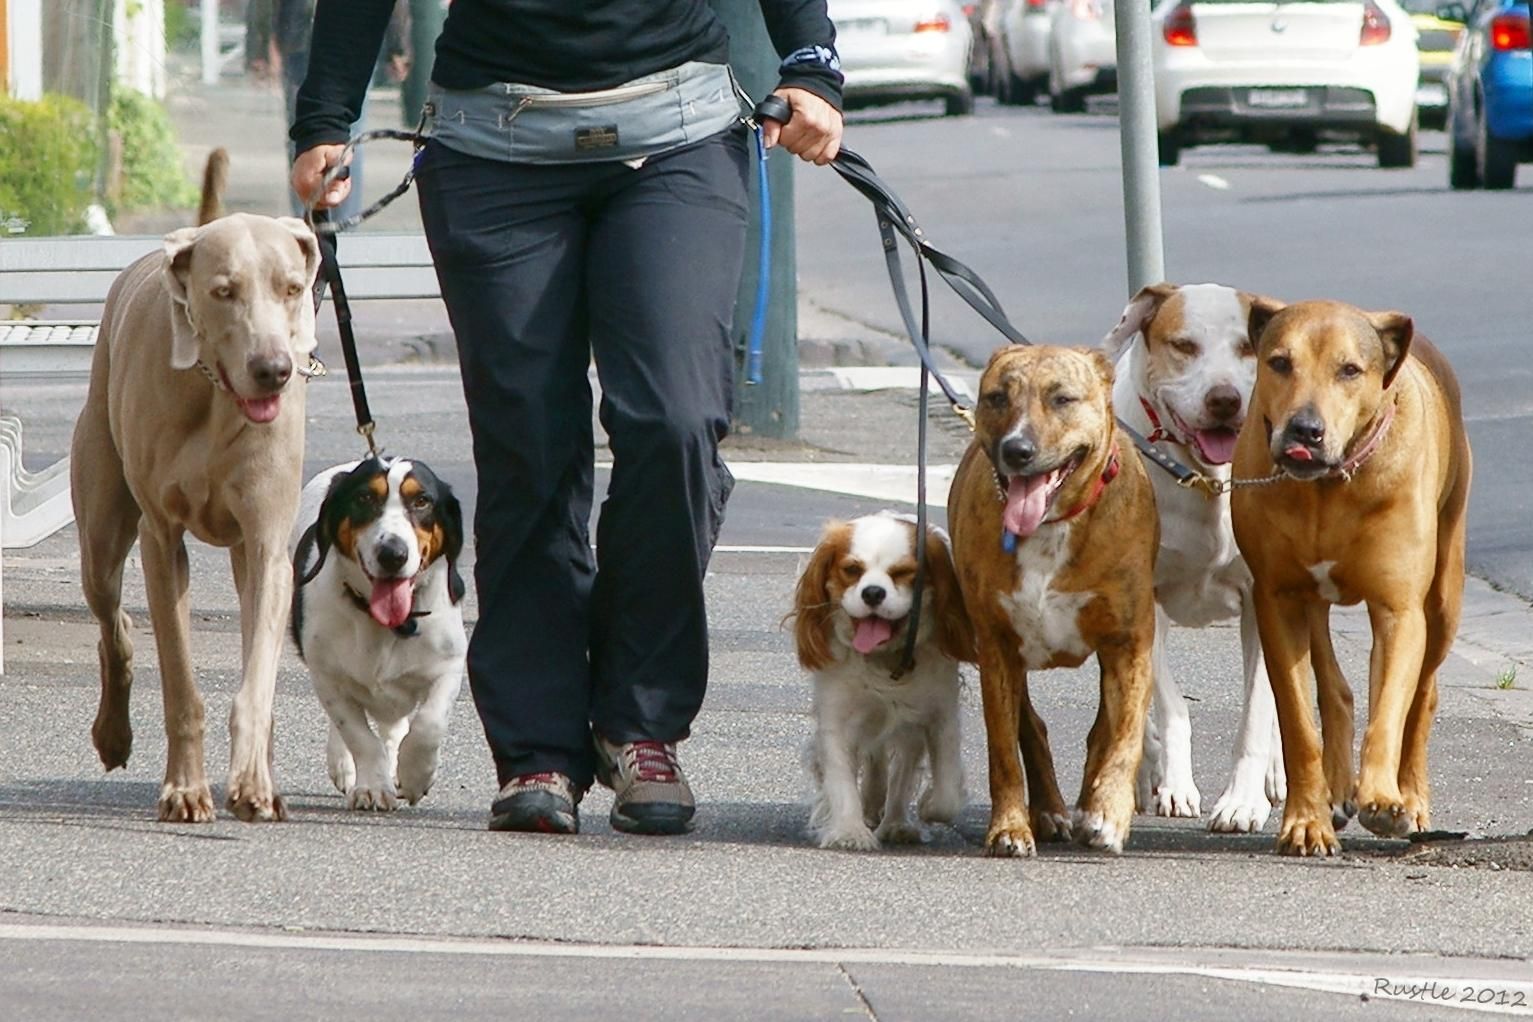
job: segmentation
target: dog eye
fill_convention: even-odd
[[[419,511],[426,511],[431,509],[433,505],[432,498],[423,494],[414,498],[411,503],[412,510]]]
[[[1292,365],[1291,361],[1288,357],[1281,355],[1275,355],[1268,359],[1268,365],[1275,372],[1281,374],[1286,375],[1292,371]]]
[[[1079,399],[1072,395],[1065,393],[1056,393],[1051,400],[1051,404],[1056,408],[1062,408],[1077,402]]]
[[[1009,401],[1007,393],[1003,391],[999,391],[989,393],[983,396],[983,400],[986,406],[993,409],[1003,409],[1008,405]]]
[[[295,283],[290,283],[286,288],[286,296],[290,298],[295,298],[303,294],[305,289],[301,284]]]
[[[216,298],[226,300],[233,297],[233,290],[231,286],[227,285],[221,285],[212,289],[212,295]]]
[[[1172,347],[1179,353],[1188,357],[1196,357],[1200,351],[1200,347],[1196,342],[1189,339],[1180,339],[1172,343]]]
[[[1354,363],[1350,362],[1342,365],[1338,371],[1338,378],[1345,380],[1350,380],[1362,375],[1364,371],[1362,367]]]

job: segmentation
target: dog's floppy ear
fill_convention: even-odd
[[[1115,366],[1106,353],[1096,348],[1080,348],[1079,350],[1090,360],[1093,369],[1102,381],[1109,396],[1112,391],[1115,380]]]
[[[453,604],[460,603],[466,592],[466,587],[458,567],[464,543],[464,527],[462,509],[459,501],[449,488],[443,484],[443,497],[438,504],[444,536],[444,553],[448,566],[448,586],[450,599]]]
[[[336,539],[339,519],[339,503],[336,499],[338,492],[345,484],[352,472],[340,472],[331,480],[315,522],[306,529],[295,548],[293,560],[295,586],[300,587],[312,581],[323,567],[329,551]]]
[[[1283,302],[1266,296],[1252,295],[1247,325],[1247,333],[1253,347],[1259,351],[1262,334],[1273,317],[1287,306]]]
[[[944,654],[956,660],[973,663],[977,661],[976,642],[971,622],[967,613],[947,538],[940,528],[932,527],[928,531],[926,550],[927,578],[933,600],[932,604],[935,617],[935,635],[938,647]]]
[[[1405,361],[1414,335],[1414,325],[1411,317],[1400,312],[1390,311],[1368,314],[1368,320],[1378,334],[1383,347],[1386,366],[1382,382],[1383,389],[1389,388]]]
[[[1140,333],[1153,321],[1161,306],[1176,290],[1176,285],[1163,282],[1143,287],[1127,304],[1118,323],[1103,339],[1100,346],[1112,362],[1116,362],[1127,349],[1134,336]]]
[[[807,671],[819,671],[834,661],[830,643],[832,616],[837,606],[828,589],[829,577],[844,546],[850,526],[843,522],[830,522],[798,581],[795,598],[795,608],[791,615],[795,621],[795,640],[799,662]]]
[[[321,261],[319,242],[312,229],[301,219],[289,216],[275,218],[276,222],[293,234],[304,256],[305,262],[306,285],[312,287],[317,275]]]
[[[189,369],[196,365],[200,355],[198,338],[191,317],[189,306],[188,278],[192,251],[202,232],[201,228],[190,227],[176,230],[164,236],[162,274],[164,283],[171,299],[171,321],[172,327],[171,368],[178,370]]]

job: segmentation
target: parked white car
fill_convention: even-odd
[[[838,50],[845,79],[844,100],[848,108],[915,99],[943,99],[948,115],[972,114],[974,98],[968,76],[972,31],[967,17],[957,0],[829,0],[829,14],[836,27]]]
[[[1375,147],[1381,167],[1409,167],[1415,163],[1419,66],[1416,26],[1395,0],[1311,0],[1283,3],[1242,0],[1166,0],[1150,14],[1161,165],[1175,165],[1184,147],[1219,141],[1255,142],[1293,151],[1311,151],[1322,139],[1350,139]]]
[[[1060,5],[1060,0],[1004,0],[1001,21],[1001,36],[1006,64],[1006,76],[998,81],[997,99],[1004,103],[1030,105],[1048,89],[1051,18],[1052,9]]]
[[[1116,45],[1113,0],[1058,0],[1051,10],[1048,88],[1051,108],[1056,112],[1078,112],[1085,109],[1087,95],[1116,92]]]

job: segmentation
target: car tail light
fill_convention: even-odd
[[[1041,10],[1045,8],[1048,0],[1026,0],[1026,5],[1029,9],[1036,10]]]
[[[1371,0],[1365,0],[1360,41],[1362,46],[1378,45],[1387,42],[1391,36],[1391,25],[1387,15]]]
[[[979,4],[974,3],[966,3],[962,5],[962,11],[966,18],[973,17],[974,14]]]
[[[914,32],[918,33],[927,32],[946,32],[950,30],[950,21],[946,14],[939,14],[917,21],[914,27]]]
[[[1493,19],[1491,25],[1491,37],[1493,48],[1497,51],[1528,50],[1533,42],[1533,37],[1530,37],[1530,23],[1527,17],[1511,14],[1503,14]]]
[[[1173,8],[1167,15],[1163,22],[1163,37],[1168,45],[1185,47],[1197,45],[1196,23],[1190,4],[1183,3]]]

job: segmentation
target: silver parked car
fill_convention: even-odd
[[[968,74],[972,29],[958,0],[829,0],[829,13],[836,27],[838,50],[845,79],[844,98],[847,108],[916,99],[942,99],[948,115],[972,114],[974,98]]]

